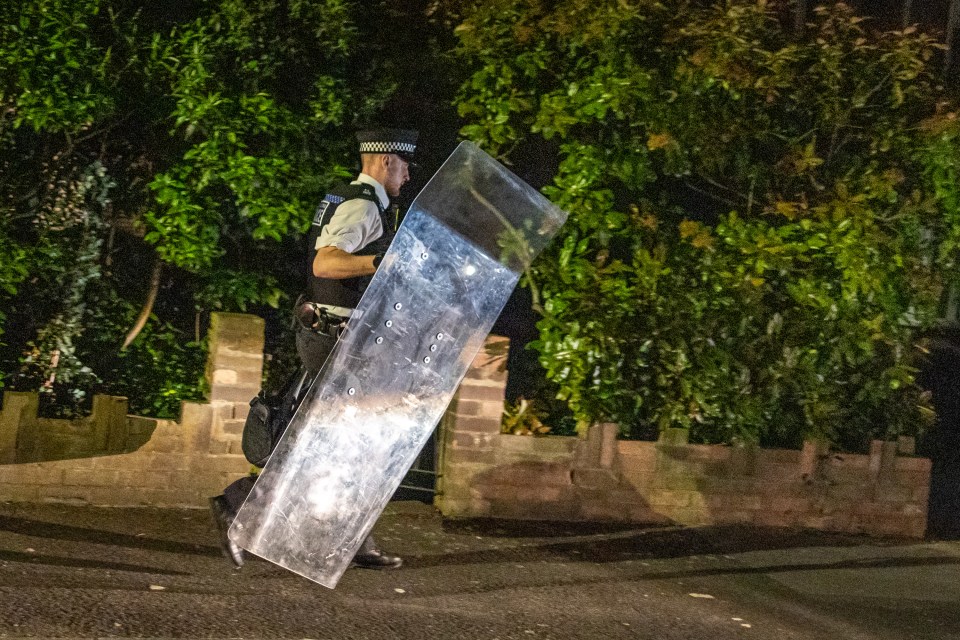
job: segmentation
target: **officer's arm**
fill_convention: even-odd
[[[359,198],[346,201],[338,208],[316,242],[316,252],[312,266],[313,273],[316,277],[330,279],[344,279],[375,274],[374,255],[356,255],[352,253],[382,235],[380,219],[377,207],[374,203]]]
[[[335,246],[326,246],[318,249],[313,262],[313,273],[315,277],[330,279],[342,279],[374,274],[376,270],[374,263],[375,256],[367,255],[353,255]]]

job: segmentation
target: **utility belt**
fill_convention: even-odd
[[[305,300],[301,298],[297,302],[294,315],[297,323],[303,328],[319,334],[327,335],[336,338],[341,334],[350,316],[336,314],[325,305]]]

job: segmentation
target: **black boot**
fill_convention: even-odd
[[[229,559],[237,569],[244,565],[244,553],[242,548],[241,548],[229,538],[228,533],[229,528],[235,516],[226,499],[223,494],[209,499],[212,515],[218,529],[220,537],[220,544],[223,555]]]
[[[401,557],[394,555],[388,554],[379,549],[375,540],[371,534],[365,539],[353,560],[353,564],[359,567],[377,569],[394,569],[398,568],[402,565],[403,561]]]

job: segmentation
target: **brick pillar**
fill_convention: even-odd
[[[489,336],[468,370],[441,423],[442,441],[436,506],[446,515],[482,515],[485,511],[485,505],[477,504],[470,490],[472,476],[494,465],[496,461],[496,451],[499,441],[507,378],[506,361],[509,340],[499,336]]]
[[[575,455],[572,473],[574,483],[584,488],[593,489],[612,488],[617,486],[620,481],[619,475],[617,443],[619,428],[616,423],[598,423],[590,426],[584,439],[579,441]]]
[[[690,471],[687,461],[689,454],[688,446],[689,442],[689,429],[677,427],[669,427],[661,431],[655,447],[656,455],[655,471],[652,486],[672,490],[678,489],[689,490],[697,490],[697,483],[695,477]]]
[[[800,459],[799,473],[802,480],[809,483],[819,480],[822,468],[822,462],[829,452],[829,446],[826,442],[808,440],[803,443]]]
[[[209,335],[209,349],[206,374],[210,388],[209,397],[210,402],[239,402],[246,403],[260,391],[262,379],[264,339],[264,320],[253,315],[226,313],[212,313]]]
[[[898,443],[894,441],[875,440],[871,442],[870,452],[869,471],[871,481],[875,484],[883,483],[890,480],[892,476],[897,455]]]
[[[237,464],[243,464],[241,440],[244,421],[249,410],[249,401],[260,392],[262,380],[265,320],[248,314],[212,313],[209,335],[209,350],[207,366],[207,377],[210,387],[209,400],[212,412],[212,421],[208,436],[203,434],[201,429],[194,434],[193,440],[206,440],[208,453],[215,455],[228,455],[233,457]]]
[[[93,441],[90,446],[94,451],[108,453],[120,453],[125,451],[128,437],[128,423],[127,419],[128,401],[126,397],[109,396],[97,394],[93,399],[92,413],[89,419],[93,429]]]
[[[34,392],[12,392],[8,391],[3,393],[3,408],[0,412],[0,464],[11,464],[16,462],[18,445],[25,448],[29,448],[32,454],[34,441],[18,443],[18,439],[22,441],[27,435],[35,439],[36,433],[35,425],[38,408],[38,395]],[[24,435],[20,436],[21,427],[24,427]]]

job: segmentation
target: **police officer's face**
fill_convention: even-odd
[[[390,154],[386,156],[387,162],[387,173],[384,185],[386,191],[391,197],[395,197],[399,195],[401,187],[409,180],[409,162],[396,155]]]

